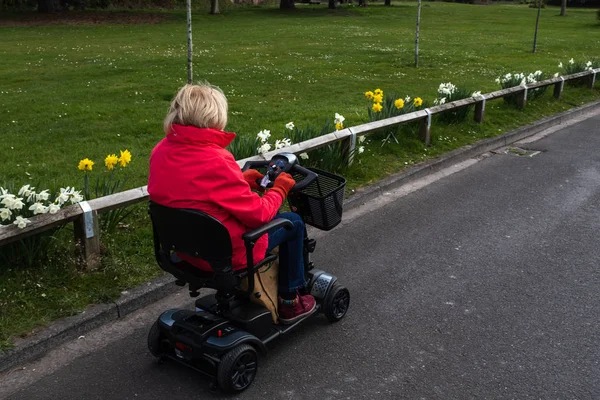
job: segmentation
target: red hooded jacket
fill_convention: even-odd
[[[235,134],[213,129],[178,125],[174,124],[167,136],[156,145],[151,154],[148,187],[150,200],[162,205],[175,208],[187,208],[200,210],[219,220],[230,232],[233,254],[232,260],[233,268],[238,269],[246,267],[246,253],[242,234],[266,223],[273,219],[284,200],[280,194],[274,191],[269,191],[262,196],[252,192],[232,154],[224,148],[235,138]],[[265,235],[256,242],[253,253],[255,263],[264,258],[269,238]],[[180,254],[181,258],[204,270],[211,270],[207,262]]]

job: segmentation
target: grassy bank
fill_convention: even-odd
[[[595,23],[593,10],[570,10],[568,18],[558,17],[558,8],[543,8],[537,54],[531,53],[536,10],[521,6],[476,6],[442,3],[426,3],[422,13],[420,69],[413,68],[415,3],[398,3],[389,8],[380,6],[326,10],[323,6],[303,7],[290,13],[268,8],[231,9],[221,15],[194,14],[195,76],[221,86],[229,98],[231,115],[228,130],[252,136],[264,128],[283,136],[285,123],[292,121],[298,126],[309,124],[319,127],[337,112],[346,116],[346,127],[367,121],[367,104],[362,92],[376,88],[431,101],[440,82],[449,82],[484,93],[498,89],[495,78],[508,72],[559,71],[557,63],[597,57],[599,27]],[[161,122],[173,93],[186,81],[185,14],[172,11],[157,23],[124,23],[26,26],[10,26],[0,16],[0,112],[1,152],[0,185],[38,182],[45,186],[83,185],[77,162],[85,156],[95,160],[100,168],[106,155],[127,147],[135,157],[129,167],[128,188],[146,184],[149,151],[162,136]],[[143,206],[138,207],[129,222],[114,234],[102,236],[106,252],[101,270],[83,274],[74,267],[69,227],[62,229],[46,264],[29,269],[0,266],[0,346],[8,346],[10,336],[26,334],[41,324],[78,311],[90,303],[112,300],[123,291],[160,273],[151,256],[150,234]],[[550,92],[528,104],[526,111],[518,111],[499,100],[487,104],[485,124],[433,125],[431,147],[426,148],[408,131],[399,137],[400,144],[382,145],[373,138],[358,163],[347,173],[350,188],[366,184],[404,167],[487,136],[493,136],[540,118],[598,98],[598,91],[568,87],[562,101],[553,100]]]

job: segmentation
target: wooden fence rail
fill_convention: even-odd
[[[286,147],[285,151],[297,154],[314,150],[327,145],[342,141],[344,150],[350,154],[355,147],[357,135],[366,135],[382,129],[394,127],[406,123],[420,121],[420,134],[426,145],[430,144],[431,137],[430,133],[432,116],[438,114],[463,107],[475,105],[474,120],[480,124],[484,121],[486,101],[502,98],[509,95],[517,95],[517,105],[521,108],[526,107],[528,91],[535,89],[554,85],[553,95],[557,98],[561,97],[565,82],[584,79],[588,88],[594,88],[596,76],[600,69],[596,69],[570,75],[557,77],[534,83],[500,90],[474,97],[454,101],[398,116],[350,127]],[[81,263],[87,268],[95,268],[100,261],[100,236],[98,220],[98,213],[128,206],[148,199],[147,186],[122,192],[90,200],[63,208],[54,214],[42,214],[31,219],[31,223],[22,229],[12,225],[0,226],[0,246],[31,236],[71,222],[74,222],[75,241],[80,253]],[[249,160],[268,160],[282,149],[237,161],[241,168]]]

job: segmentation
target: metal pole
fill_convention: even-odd
[[[418,0],[418,7],[417,18],[416,29],[415,50],[415,67],[418,67],[418,61],[419,41],[419,28],[420,24],[421,4],[421,0]]]
[[[191,8],[191,0],[187,0],[187,33],[188,55],[188,84],[192,84],[193,80],[192,61],[192,31]]]

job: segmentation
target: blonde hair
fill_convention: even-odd
[[[170,107],[169,111],[164,121],[164,130],[166,134],[170,131],[172,124],[187,125],[195,126],[201,128],[211,128],[223,130],[227,123],[227,119],[228,107],[227,100],[221,89],[206,82],[203,82],[195,85],[191,84],[187,84],[180,89],[172,101]]]

